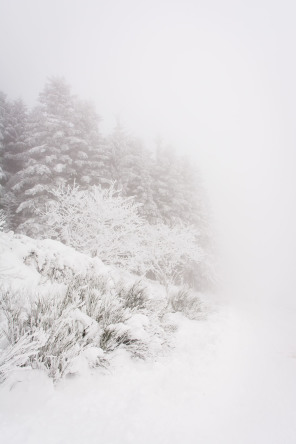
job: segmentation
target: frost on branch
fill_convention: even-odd
[[[88,191],[80,191],[77,186],[69,187],[62,187],[55,189],[52,193],[55,200],[50,203],[44,216],[44,223],[47,227],[46,235],[70,245],[78,250],[100,258],[105,263],[121,267],[144,276],[149,276],[160,281],[165,286],[182,283],[184,274],[194,264],[198,263],[201,258],[201,251],[197,244],[198,235],[194,228],[180,224],[171,226],[161,223],[153,225],[141,218],[138,212],[139,206],[133,199],[123,197],[113,184],[109,189],[103,189],[94,186]]]
[[[88,191],[80,191],[78,186],[64,186],[52,191],[55,200],[49,204],[44,215],[44,219],[48,227],[46,235],[52,238],[57,239],[78,250],[100,258],[103,262],[131,269],[135,268],[135,259],[140,250],[139,235],[143,222],[137,211],[139,206],[130,198],[123,198],[113,184],[109,189],[103,189],[94,186]]]
[[[167,288],[170,284],[178,284],[182,283],[184,274],[193,263],[197,263],[201,260],[202,254],[201,250],[198,246],[196,241],[197,237],[197,232],[191,226],[175,225],[171,227],[164,224],[148,225],[145,230],[145,236],[143,242],[144,250],[146,254],[144,262],[145,272],[146,275],[150,273],[154,277]]]

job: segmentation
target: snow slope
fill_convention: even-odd
[[[226,306],[219,308],[204,321],[188,321],[180,315],[174,315],[179,326],[176,348],[170,355],[153,363],[133,362],[126,357],[122,351],[117,354],[111,374],[100,371],[71,379],[64,380],[55,387],[41,372],[30,372],[20,377],[23,381],[11,388],[8,380],[0,389],[0,420],[1,442],[7,444],[67,443],[138,444],[178,444],[183,443],[224,444],[294,444],[296,440],[296,358],[294,312],[287,319],[287,313],[253,313]]]
[[[218,305],[213,301],[211,310],[206,319],[195,321],[188,320],[179,313],[166,315],[169,321],[178,326],[175,336],[175,348],[165,355],[146,362],[131,360],[126,351],[119,348],[112,358],[112,364],[108,369],[80,367],[80,375],[68,377],[55,384],[40,370],[20,369],[0,386],[0,444],[81,444],[153,444],[296,444],[296,336],[295,307],[273,307],[271,303],[254,306],[251,302],[239,305],[232,302]],[[25,237],[5,236],[0,244],[0,273],[7,283],[19,287],[45,286],[50,285],[45,277],[54,270],[58,277],[74,269],[80,270],[97,269],[101,274],[108,271],[99,260],[88,258],[53,241],[33,241]]]

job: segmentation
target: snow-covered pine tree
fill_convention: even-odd
[[[92,103],[80,100],[76,100],[75,104],[74,123],[76,133],[76,137],[80,140],[81,147],[78,158],[76,161],[77,173],[76,181],[82,188],[86,188],[90,186],[100,184],[102,178],[105,173],[104,142],[99,130],[99,125],[100,119]],[[81,142],[85,145],[83,146]]]
[[[18,223],[16,212],[16,209],[19,204],[17,194],[12,191],[12,187],[14,184],[14,175],[23,169],[25,163],[26,157],[27,117],[27,110],[21,98],[13,102],[7,102],[5,119],[3,143],[3,163],[6,174],[5,192],[3,196],[2,203],[3,208],[5,209],[7,224],[10,229],[14,230]]]
[[[154,200],[157,206],[158,219],[168,224],[172,224],[180,222],[182,220],[182,213],[180,210],[180,191],[181,173],[178,160],[173,149],[170,147],[165,147],[159,144],[156,150],[155,166],[152,173],[153,181],[153,194]]]
[[[128,179],[128,175],[126,169],[126,161],[127,157],[130,147],[130,137],[124,129],[119,120],[118,120],[116,125],[112,133],[108,136],[106,140],[105,153],[105,177],[110,183],[116,181],[118,188],[122,189],[123,194],[126,189]]]
[[[27,148],[24,168],[15,175],[12,191],[17,194],[19,203],[16,211],[19,216],[19,222],[17,230],[33,236],[38,236],[42,230],[38,213],[43,210],[51,197],[50,193],[51,189],[62,184],[71,184],[75,181],[79,184],[85,185],[93,180],[90,176],[97,167],[96,163],[91,170],[90,165],[94,160],[94,153],[98,142],[97,117],[94,112],[85,106],[72,95],[69,87],[62,78],[51,78],[45,86],[39,97],[40,105],[33,109],[28,118],[28,135],[26,141]]]
[[[140,139],[131,139],[127,150],[124,167],[124,171],[126,176],[124,193],[128,196],[133,196],[137,202],[138,202],[142,205],[139,209],[140,214],[145,217],[148,221],[154,223],[157,219],[157,208],[154,201],[152,185],[153,181],[151,173],[154,168],[154,163],[152,157],[151,152],[144,147]]]
[[[145,148],[140,140],[129,135],[118,121],[114,130],[108,138],[105,151],[105,168],[106,172],[105,177],[111,181],[116,181],[118,188],[122,190],[122,194],[129,197],[133,196],[138,203],[143,204],[140,208],[140,214],[150,221],[155,221],[157,214],[156,206],[153,199],[152,182],[153,179],[151,173],[153,169],[153,160],[150,151]]]
[[[204,194],[197,167],[190,161],[184,157],[178,156],[172,147],[166,146],[159,142],[156,149],[155,164],[153,165],[151,174],[153,179],[153,195],[157,208],[158,216],[159,220],[170,225],[181,222],[186,225],[193,225],[196,229],[201,230],[206,222],[206,213],[204,205]]]
[[[15,100],[17,101],[7,103],[7,108],[4,133],[4,157],[3,162],[6,170],[9,176],[13,175],[23,168],[24,160],[26,156],[26,150],[27,124],[27,109],[24,103],[21,99]]]
[[[4,168],[4,161],[3,163],[4,155],[4,139],[5,125],[7,109],[7,105],[6,98],[4,94],[5,93],[0,92],[0,198],[3,193],[3,186],[5,182],[6,178],[6,174]]]
[[[185,157],[181,157],[178,159],[179,173],[179,200],[178,211],[183,223],[189,224],[193,224],[199,231],[203,231],[207,221],[205,202],[205,192],[201,180],[197,166]]]

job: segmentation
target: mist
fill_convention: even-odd
[[[238,275],[246,284],[251,276],[261,283],[276,279],[280,288],[287,287],[291,268],[294,219],[293,203],[295,187],[292,170],[294,159],[295,79],[295,61],[293,57],[295,34],[293,19],[296,10],[293,2],[250,2],[243,4],[229,1],[223,2],[153,2],[119,1],[101,2],[89,0],[85,2],[61,1],[41,2],[34,0],[24,2],[1,0],[1,37],[0,52],[2,63],[0,77],[1,87],[12,99],[20,96],[31,105],[35,103],[39,92],[48,77],[53,75],[64,76],[78,95],[94,102],[103,120],[100,128],[106,132],[113,127],[118,116],[132,133],[141,136],[153,150],[155,137],[160,136],[179,151],[190,155],[198,164],[206,184],[221,241],[228,252],[229,274]],[[237,273],[231,273],[232,266],[238,268]],[[261,290],[256,298],[264,297]],[[274,294],[276,283],[272,283]]]
[[[150,150],[155,151],[156,141],[160,139],[180,156],[184,154],[198,166],[207,195],[216,255],[218,282],[215,294],[208,297],[247,314],[248,322],[257,319],[267,328],[257,333],[263,347],[253,357],[248,349],[256,343],[249,325],[240,337],[247,350],[245,357],[239,355],[240,347],[230,342],[222,350],[232,356],[219,361],[213,379],[221,382],[216,395],[211,388],[207,407],[204,414],[209,421],[211,406],[227,395],[221,387],[229,383],[230,394],[241,401],[240,383],[232,383],[226,369],[236,362],[231,347],[238,352],[238,363],[229,375],[240,373],[248,388],[247,371],[263,377],[268,365],[258,357],[262,351],[279,341],[278,348],[290,354],[295,347],[292,338],[296,302],[295,295],[296,286],[295,263],[296,233],[295,122],[296,116],[295,3],[289,0],[211,1],[178,0],[148,1],[124,0],[77,0],[0,0],[0,88],[11,100],[21,97],[31,108],[37,103],[38,95],[48,78],[53,76],[64,77],[78,96],[94,103],[101,120],[100,131],[105,135],[109,134],[119,120],[130,134],[141,138]],[[277,362],[270,374],[282,378],[281,367]],[[210,324],[205,341],[211,341],[211,335],[215,328]],[[288,400],[288,382],[280,399]],[[236,331],[244,330],[245,317],[241,315],[241,326]],[[287,441],[271,441],[265,438],[259,444]],[[263,370],[258,370],[255,364],[257,358]],[[204,347],[195,342],[196,351]],[[232,341],[237,331],[228,334]],[[280,323],[274,327],[274,320],[279,318]],[[292,400],[286,410],[292,411]],[[217,386],[209,380],[208,387]]]

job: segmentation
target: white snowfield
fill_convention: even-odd
[[[291,309],[273,309],[270,304],[265,310],[228,304],[218,305],[213,302],[213,309],[204,320],[190,321],[178,313],[169,315],[178,326],[175,348],[164,357],[159,357],[152,362],[132,360],[123,350],[118,350],[113,359],[112,365],[109,370],[80,368],[80,375],[65,378],[54,386],[52,381],[42,371],[21,369],[0,386],[0,444],[223,444],[296,444],[296,334],[295,311]],[[14,268],[8,257],[2,263],[3,269]],[[31,282],[38,277],[32,270]],[[17,266],[22,270],[21,260]]]
[[[71,444],[85,443],[118,444],[133,443],[178,444],[182,443],[241,444],[294,444],[296,440],[296,377],[295,324],[293,314],[283,324],[280,317],[251,317],[242,311],[223,307],[204,321],[189,321],[178,315],[179,332],[176,348],[170,355],[153,363],[133,362],[123,354],[118,354],[111,373],[94,372],[60,382],[54,389],[51,381],[40,371],[29,371],[20,375],[20,382],[11,387],[8,380],[0,389],[0,420],[1,443],[6,444]]]

